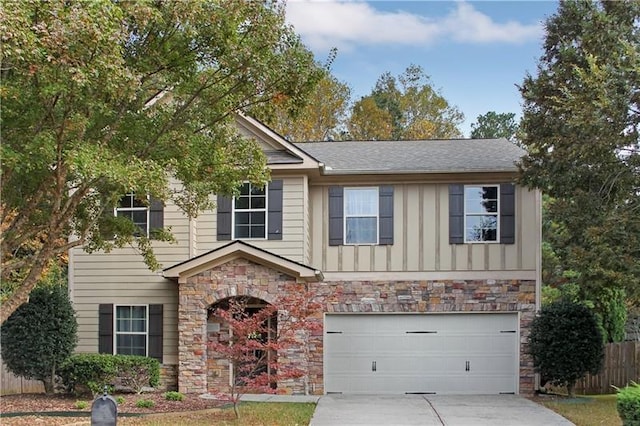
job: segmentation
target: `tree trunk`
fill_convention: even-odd
[[[574,381],[567,383],[567,388],[568,396],[571,398],[575,397],[575,389],[574,391],[575,385],[575,381]]]
[[[53,395],[55,391],[54,381],[54,377],[47,377],[42,380],[44,386],[45,394],[49,395]]]

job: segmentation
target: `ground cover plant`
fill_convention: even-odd
[[[574,398],[570,398],[560,395],[546,395],[534,398],[534,401],[541,404],[566,418],[578,426],[621,426],[622,422],[619,417],[616,408],[616,395],[607,395],[581,396]]]

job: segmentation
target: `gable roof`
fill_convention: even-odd
[[[323,278],[321,271],[298,262],[293,261],[260,248],[241,240],[235,240],[225,245],[198,256],[164,269],[162,275],[166,278],[178,279],[179,284],[188,278],[206,270],[210,269],[234,259],[241,258],[247,259],[255,263],[268,267],[304,281],[310,282],[321,281]]]
[[[414,141],[357,141],[296,143],[295,146],[307,153],[324,165],[324,174],[352,174],[365,173],[370,174],[403,173],[441,173],[464,172],[508,172],[517,171],[516,162],[526,153],[523,149],[503,138],[495,139],[418,140]]]

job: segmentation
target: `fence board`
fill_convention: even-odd
[[[640,382],[640,342],[636,341],[626,341],[628,342],[612,343],[606,345],[604,361],[602,371],[596,375],[592,375],[588,374],[576,383],[575,392],[578,394],[611,394],[616,392],[614,386],[620,388],[625,386],[632,381]]]
[[[27,380],[15,375],[7,370],[6,366],[0,358],[0,395],[6,395],[26,393],[44,393],[44,387],[42,382],[34,380]]]

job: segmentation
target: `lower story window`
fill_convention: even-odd
[[[146,305],[135,305],[133,306],[116,306],[115,349],[115,354],[147,356],[148,318]]]

